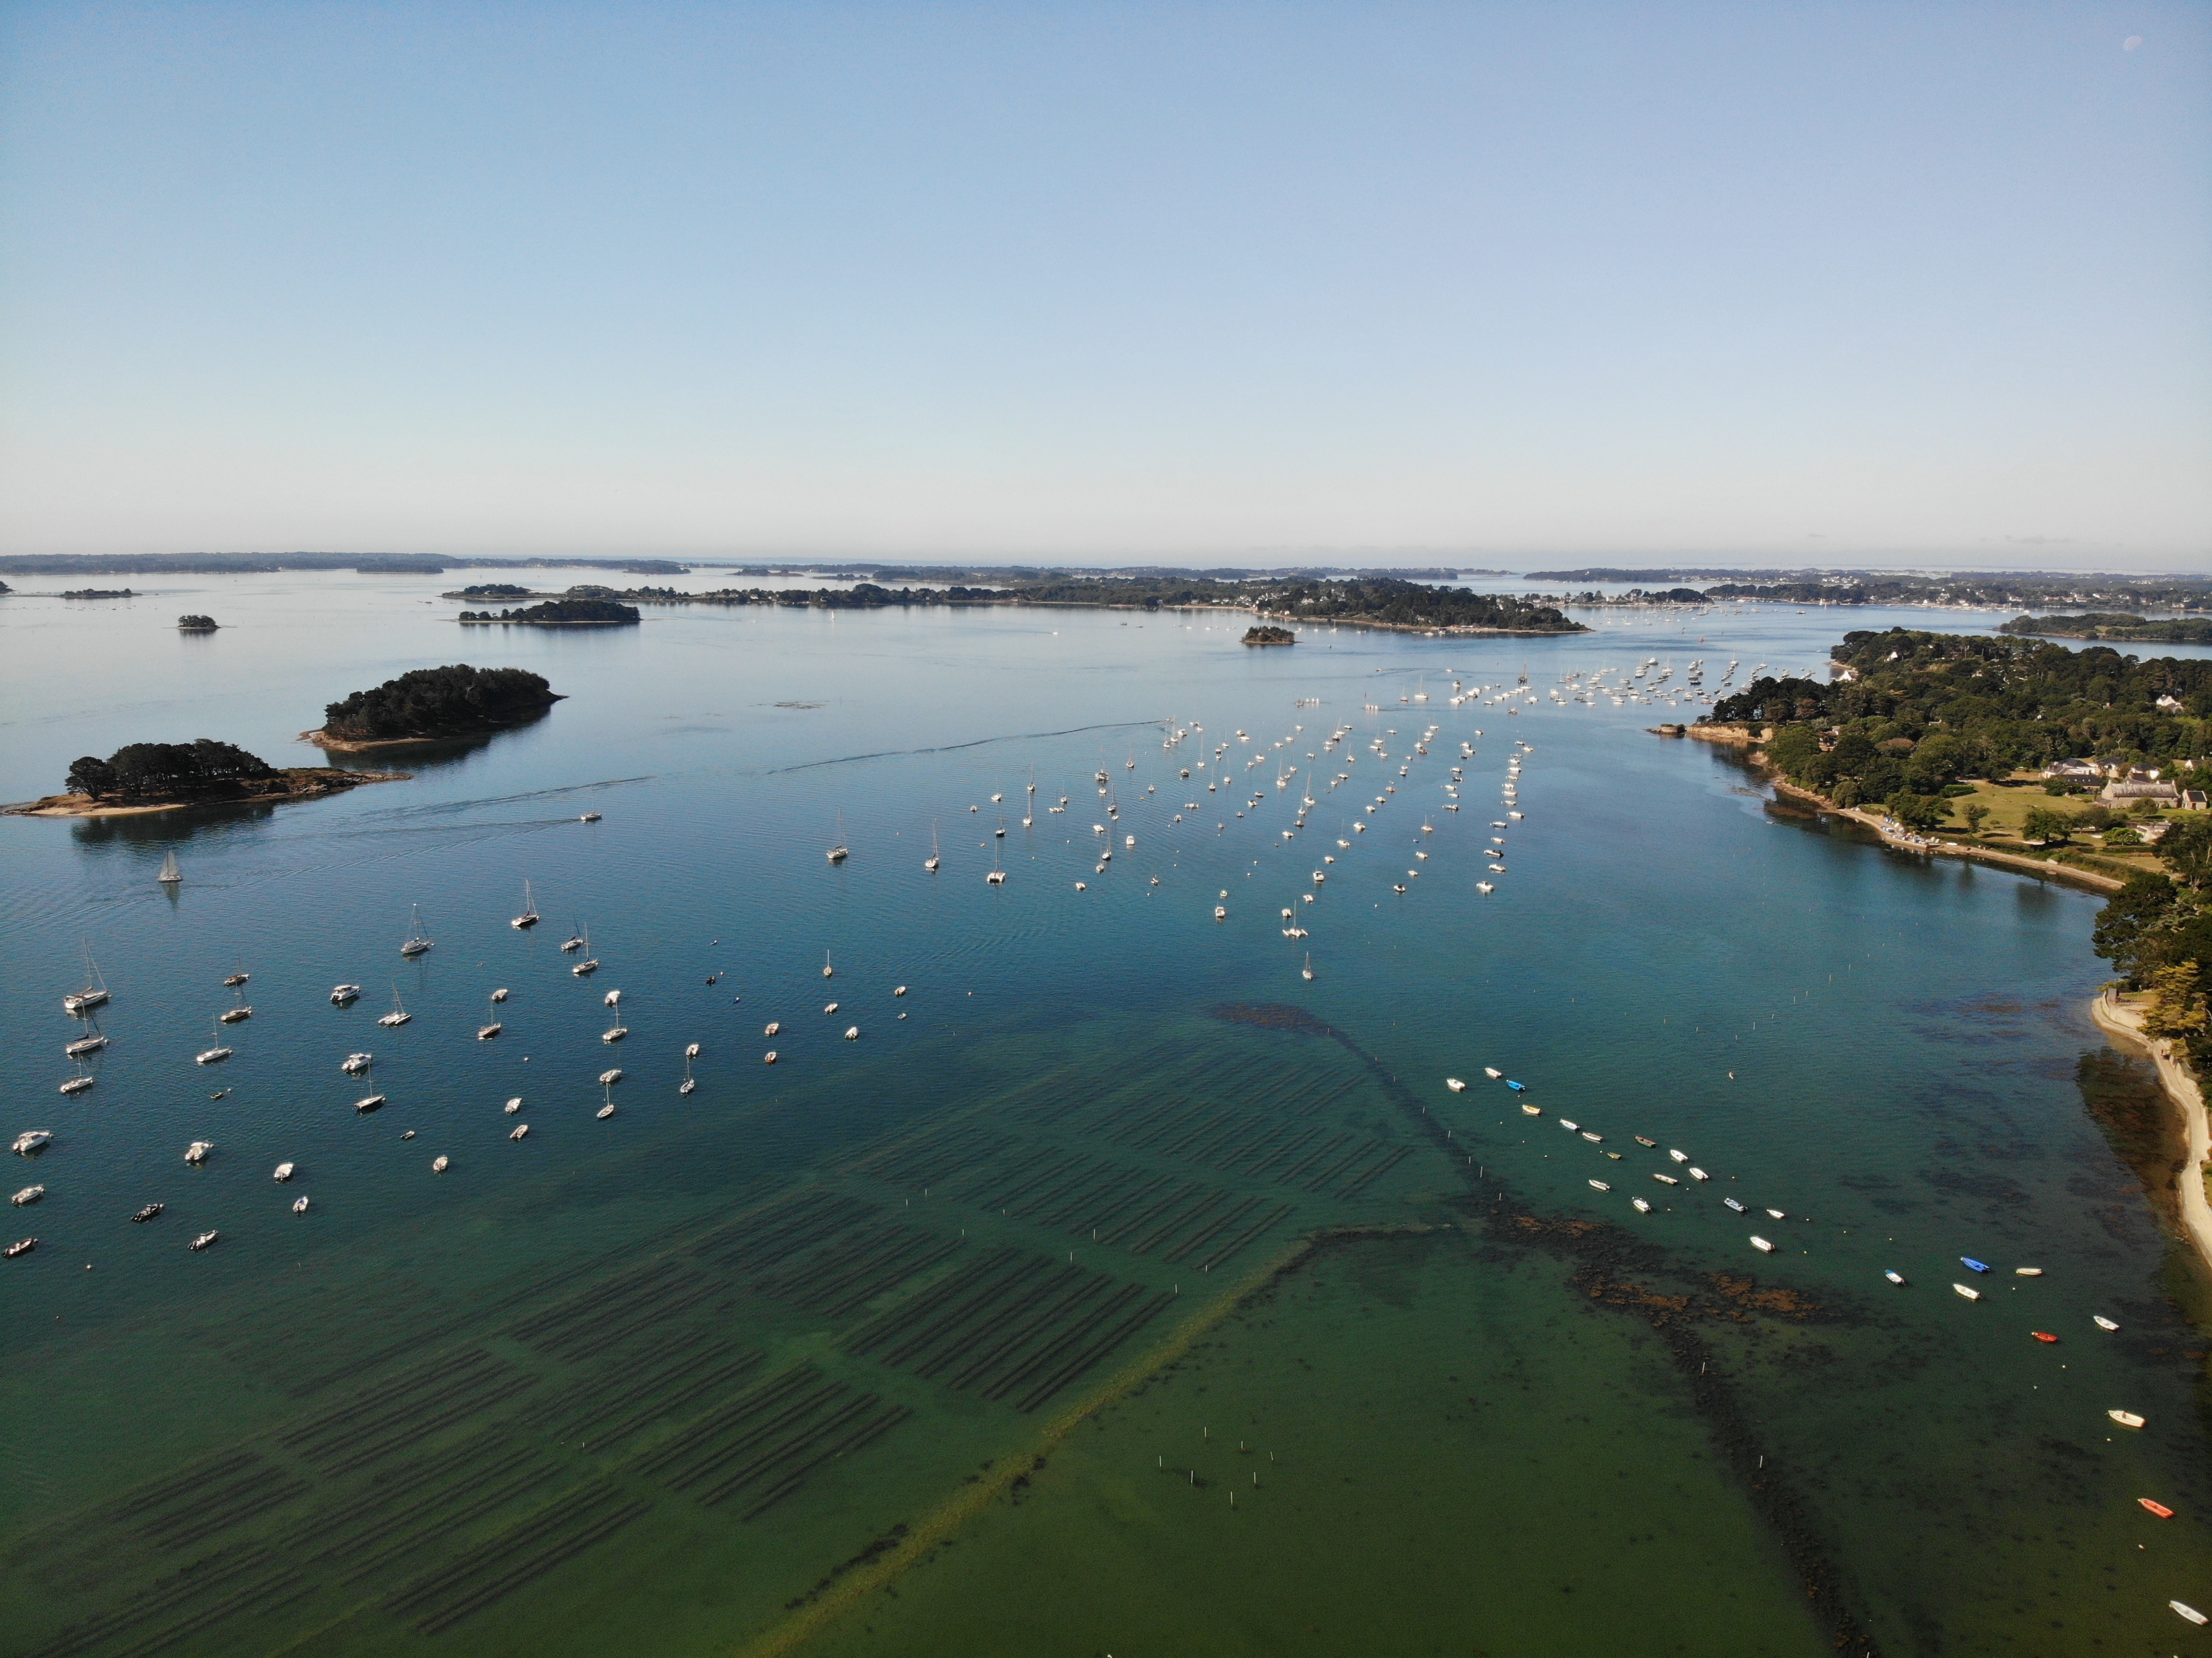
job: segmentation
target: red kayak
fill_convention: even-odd
[[[2055,1344],[2060,1339],[2056,1334],[2039,1331],[2032,1331],[2031,1333],[2036,1340],[2048,1344]]]
[[[2174,1511],[2153,1499],[2142,1497],[2138,1499],[2140,1505],[2154,1515],[2161,1519],[2173,1518]]]

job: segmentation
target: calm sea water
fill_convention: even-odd
[[[1814,1653],[1854,1631],[1886,1653],[2202,1650],[2166,1600],[2212,1603],[2193,1272],[2173,1251],[2133,1171],[2164,1155],[2139,1078],[2087,1024],[2094,897],[1989,871],[1913,861],[1781,814],[1723,754],[1644,732],[1674,708],[1447,703],[1449,689],[1640,663],[1813,666],[1844,628],[1929,623],[1925,611],[1620,617],[1572,640],[1427,640],[1339,630],[1259,653],[1205,618],[1051,610],[852,615],[663,610],[634,630],[458,630],[432,579],[314,574],[198,580],[129,604],[0,601],[8,680],[0,796],[49,792],[76,755],[204,734],[295,764],[324,702],[406,668],[455,660],[533,667],[569,698],[528,728],[404,756],[415,778],[294,807],[0,825],[14,968],[0,993],[9,1131],[52,1130],[8,1272],[6,1649],[40,1652],[820,1651]],[[114,993],[90,1092],[57,1094],[87,944]],[[195,1066],[241,965],[252,1011],[222,1066]],[[846,1589],[915,1537],[933,1551],[888,1588]],[[579,980],[558,945],[575,925],[604,967]],[[416,906],[436,947],[410,963],[397,954]],[[1501,792],[1516,739],[1531,744],[1511,819]],[[1663,1187],[1674,1146],[1713,1179]],[[167,625],[189,608],[227,624],[206,638]],[[512,930],[526,878],[546,921]],[[502,1035],[475,1040],[498,987]]]

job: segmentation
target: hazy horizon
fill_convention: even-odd
[[[0,551],[129,553],[238,546],[550,556],[614,545],[640,556],[1226,563],[1261,548],[1435,549],[1489,565],[1677,562],[2157,569],[2212,562],[2212,23],[2199,7],[2121,0],[2047,6],[1316,7],[574,7],[17,4],[0,25]]]

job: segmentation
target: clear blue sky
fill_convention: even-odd
[[[2026,567],[2212,568],[2212,13],[2201,5],[1905,3],[1046,5],[14,4],[0,11],[0,540],[7,551],[298,548],[1160,557],[1321,548],[1422,549],[1498,559],[1693,554],[1802,562],[1939,557]]]

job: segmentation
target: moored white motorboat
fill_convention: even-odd
[[[2134,1430],[2140,1430],[2146,1425],[2146,1418],[2139,1414],[2121,1409],[2114,1408],[2107,1411],[2108,1417],[2120,1425]]]
[[[220,1234],[215,1230],[211,1229],[196,1236],[188,1247],[190,1251],[195,1253],[204,1251],[219,1241]]]
[[[202,1163],[215,1147],[214,1143],[198,1140],[191,1143],[184,1155],[184,1160],[189,1164],[197,1165]]]
[[[287,1160],[276,1165],[273,1172],[272,1178],[278,1183],[289,1182],[294,1176],[295,1170],[295,1163]]]
[[[1893,1284],[1902,1286],[1905,1284],[1907,1281],[1902,1274],[1893,1269],[1885,1269],[1882,1275],[1886,1279]]]
[[[291,1206],[292,1212],[295,1214],[304,1214],[308,1212],[310,1206],[310,1199],[303,1193],[295,1200]]]
[[[1608,1183],[1601,1180],[1593,1178],[1589,1180],[1588,1184],[1593,1188],[1601,1192],[1609,1192],[1612,1188]]]
[[[10,1197],[10,1203],[16,1206],[27,1206],[37,1202],[45,1195],[46,1188],[43,1184],[36,1184],[20,1189]]]
[[[1763,1253],[1772,1253],[1776,1246],[1769,1241],[1753,1234],[1749,1240],[1753,1246]]]
[[[1464,1081],[1457,1078],[1447,1077],[1444,1084],[1449,1090],[1455,1092],[1464,1091],[1467,1085]]]
[[[514,1096],[506,1102],[502,1108],[503,1114],[511,1115],[519,1112],[523,1103],[522,1096]]]
[[[2122,1327],[2116,1322],[2103,1315],[2093,1315],[2093,1322],[2100,1328],[2109,1333],[2116,1333]]]
[[[349,1074],[360,1074],[368,1070],[373,1061],[373,1054],[368,1052],[356,1052],[349,1054],[341,1066],[342,1073]]]
[[[330,1000],[335,1005],[343,1007],[358,999],[362,993],[362,987],[356,984],[343,983],[334,987],[330,994]]]
[[[530,1126],[526,1123],[520,1123],[507,1136],[510,1140],[519,1141],[527,1136]]]
[[[1952,1285],[1954,1291],[1962,1297],[1970,1301],[1978,1301],[1981,1297],[1981,1292],[1973,1287],[1962,1284],[1954,1282]]]
[[[1484,1073],[1487,1078],[1495,1080],[1503,1078],[1503,1072],[1494,1067],[1484,1066]]]
[[[1638,1197],[1632,1199],[1632,1206],[1641,1213],[1648,1213],[1651,1212],[1651,1206],[1646,1199]]]
[[[441,1175],[447,1170],[450,1165],[449,1157],[442,1154],[434,1158],[431,1165],[432,1172]]]
[[[18,1155],[31,1156],[41,1151],[52,1142],[54,1137],[51,1132],[42,1129],[33,1129],[19,1133],[12,1144],[11,1150]]]

